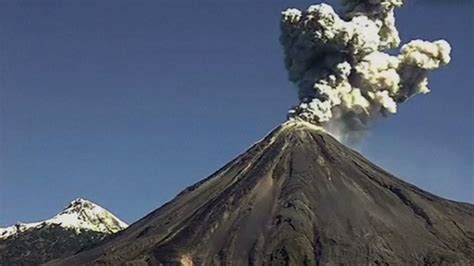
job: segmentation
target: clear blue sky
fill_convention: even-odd
[[[282,50],[278,41],[280,10],[289,7],[306,8],[312,1],[189,1],[29,1],[3,0],[0,6],[0,227],[19,221],[34,221],[52,216],[74,198],[84,197],[97,202],[128,222],[136,220],[172,198],[179,191],[212,173],[256,141],[285,119],[287,109],[296,102],[296,88],[288,81],[282,58]],[[417,37],[430,40],[445,38],[453,45],[453,61],[448,67],[431,75],[431,95],[418,97],[402,106],[398,115],[378,122],[359,148],[364,155],[403,179],[433,193],[455,200],[474,202],[473,105],[473,1],[411,1],[398,12],[398,24],[404,41]]]

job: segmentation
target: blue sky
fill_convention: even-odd
[[[280,11],[288,7],[307,8],[311,1],[196,1],[11,1],[0,1],[0,226],[43,219],[52,216],[76,197],[84,197],[97,202],[128,222],[137,220],[170,199],[181,190],[212,173],[285,120],[287,109],[297,101],[295,87],[288,81],[282,58],[282,50],[278,41]],[[444,1],[412,1],[398,11],[397,21],[403,41],[415,38],[431,40],[445,38],[453,45],[452,62],[448,67],[431,74],[431,94],[415,98],[402,106],[398,115],[377,122],[369,134],[357,148],[367,157],[401,178],[435,194],[455,200],[474,202],[473,78],[474,72],[472,1],[457,1],[455,5]]]

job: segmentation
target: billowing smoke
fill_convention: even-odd
[[[290,111],[289,118],[298,118],[319,125],[344,138],[356,137],[366,130],[372,120],[380,115],[395,114],[399,105],[411,97],[420,94],[425,94],[429,92],[427,75],[428,71],[436,69],[449,63],[451,47],[446,41],[440,40],[433,42],[414,40],[402,46],[398,57],[386,52],[400,46],[400,39],[395,23],[394,10],[403,4],[403,0],[345,0],[345,13],[340,17],[332,7],[324,3],[311,6],[305,11],[290,9],[282,12],[281,35],[280,39],[285,52],[285,62],[289,75],[289,79],[298,86],[300,103]]]

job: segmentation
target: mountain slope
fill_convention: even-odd
[[[398,179],[374,165],[357,153],[349,149],[321,130],[306,123],[293,121],[284,124],[208,178],[188,188],[171,201],[99,246],[66,259],[53,261],[51,265],[67,265],[98,264],[115,265],[127,262],[132,265],[325,265],[342,264],[361,265],[386,263],[400,265],[456,263],[462,265],[474,264],[474,205],[455,202],[434,196]]]
[[[76,199],[69,204],[65,209],[55,216],[50,219],[40,222],[23,224],[25,223],[21,223],[5,228],[0,228],[0,265],[36,265],[60,257],[71,255],[83,248],[96,243],[108,235],[124,229],[127,225],[105,209],[89,201],[82,199]]]

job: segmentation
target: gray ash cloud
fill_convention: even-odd
[[[399,47],[401,42],[395,23],[395,9],[403,5],[403,0],[344,0],[345,11],[339,16],[330,5],[324,4],[313,5],[302,11],[292,8],[282,12],[280,41],[284,49],[286,67],[289,74],[289,79],[297,85],[298,89],[299,104],[290,111],[290,117],[307,121],[324,127],[342,139],[352,138],[367,129],[371,121],[381,115],[395,114],[399,105],[415,95],[429,93],[427,73],[449,63],[451,48],[448,42],[441,40],[432,42],[419,40],[414,40],[401,46],[399,55],[395,56],[388,53],[388,51]]]

